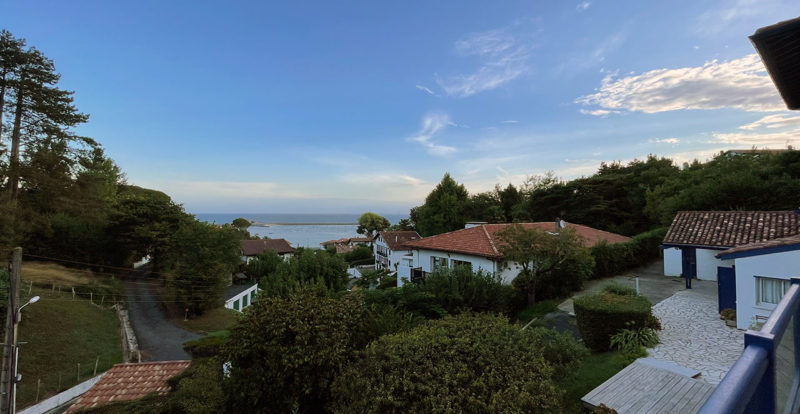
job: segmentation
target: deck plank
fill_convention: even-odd
[[[592,408],[602,403],[611,408],[615,409],[619,414],[652,413],[696,412],[705,401],[714,389],[712,385],[677,373],[673,370],[661,368],[656,364],[647,364],[636,361],[581,398],[585,407]]]

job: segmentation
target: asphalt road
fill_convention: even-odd
[[[200,338],[202,335],[191,332],[177,326],[169,319],[151,291],[148,283],[142,283],[146,280],[135,273],[126,283],[127,306],[132,326],[137,338],[138,343],[143,355],[143,360],[156,361],[183,360],[191,359],[190,355],[183,350],[182,344],[188,341]]]

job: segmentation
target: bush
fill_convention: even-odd
[[[601,278],[620,274],[637,267],[645,265],[659,258],[661,254],[660,246],[666,234],[667,228],[659,228],[635,236],[629,242],[609,244],[603,240],[589,250],[595,261],[594,278]]]
[[[586,345],[591,349],[598,351],[609,351],[611,337],[622,329],[636,329],[646,327],[652,315],[650,301],[642,296],[622,296],[604,292],[596,295],[579,297],[574,300],[574,307],[579,331]]]
[[[343,254],[344,260],[349,264],[354,265],[358,265],[371,264],[375,262],[375,254],[372,248],[364,245],[358,245],[352,250],[348,252]]]
[[[334,382],[332,412],[344,413],[468,412],[549,412],[558,410],[562,392],[554,382],[554,368],[543,355],[542,347],[557,353],[558,343],[569,340],[559,336],[551,340],[548,332],[521,330],[503,317],[484,314],[465,314],[430,322],[407,332],[384,336],[369,345],[360,359],[344,370]],[[565,366],[574,362],[568,351],[560,355]],[[573,340],[568,349],[572,350],[580,348]]]
[[[171,380],[170,384],[174,390],[169,399],[170,413],[185,413],[208,414],[223,412],[226,405],[227,396],[222,388],[223,376],[222,363],[215,358],[195,359],[186,371]]]
[[[614,282],[604,286],[601,291],[604,292],[622,296],[636,296],[637,294],[636,289]]]
[[[385,276],[380,279],[380,284],[376,287],[379,289],[388,289],[397,287],[397,278],[394,276]]]
[[[721,319],[726,320],[736,321],[736,310],[728,308],[726,308],[721,311],[720,315]]]
[[[641,347],[650,348],[659,343],[659,339],[655,331],[649,328],[639,328],[637,329],[623,329],[610,337],[610,346],[615,349],[622,351],[631,351]]]
[[[230,338],[227,331],[222,331],[223,333],[211,336],[211,335],[195,340],[187,342],[183,344],[183,349],[194,358],[205,358],[219,355],[224,345],[229,342]]]

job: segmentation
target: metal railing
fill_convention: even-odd
[[[800,386],[800,311],[800,278],[792,278],[791,285],[767,321],[759,331],[747,331],[744,339],[745,349],[700,410],[699,414],[756,413],[762,414],[779,413],[797,413],[800,409],[798,398],[798,390]]]

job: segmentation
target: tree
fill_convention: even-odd
[[[390,222],[384,217],[372,212],[366,212],[361,215],[358,220],[358,224],[357,233],[362,234],[371,239],[373,239],[377,233],[386,229],[390,226]]]
[[[466,222],[466,216],[469,198],[466,188],[452,179],[447,172],[442,180],[426,198],[425,203],[419,207],[418,221],[416,226],[420,234],[424,237],[430,236],[463,228]]]
[[[389,230],[394,231],[411,231],[415,230],[414,224],[410,219],[404,218],[401,219],[395,224],[389,227]]]
[[[557,234],[553,234],[534,228],[526,228],[518,224],[514,224],[497,233],[502,243],[498,248],[506,261],[519,266],[521,269],[517,277],[524,281],[523,285],[527,295],[527,301],[529,305],[535,303],[537,284],[548,277],[558,269],[560,265],[577,256],[585,256],[591,259],[582,244],[582,240],[572,228],[564,228]]]
[[[239,217],[241,218],[237,218],[232,221],[232,226],[242,231],[245,231],[250,227],[251,223],[249,220]]]
[[[261,298],[245,312],[243,320],[231,330],[231,339],[224,351],[225,361],[231,361],[230,377],[226,384],[231,402],[230,412],[276,412],[323,413],[331,397],[330,384],[339,372],[364,344],[357,328],[363,317],[362,305],[354,298],[338,299],[301,291],[285,298]],[[253,386],[253,384],[268,384],[268,386]]]
[[[458,412],[477,413],[559,412],[562,389],[556,382],[570,378],[576,362],[585,355],[586,350],[567,334],[560,334],[544,330],[522,330],[502,316],[464,313],[460,315],[428,323],[398,334],[382,336],[368,346],[359,359],[348,366],[334,382],[332,411],[336,413],[453,413]]]
[[[344,290],[347,286],[348,276],[346,263],[341,255],[332,255],[325,251],[306,249],[297,249],[289,260],[279,263],[274,273],[261,278],[260,287],[264,292],[263,296],[272,297],[284,297],[297,290],[309,287],[324,292],[335,292]]]

